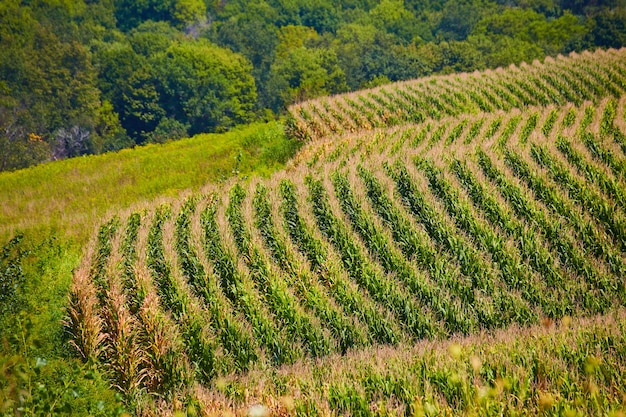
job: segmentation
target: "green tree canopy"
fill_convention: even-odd
[[[234,125],[248,122],[253,119],[256,99],[256,89],[254,80],[251,74],[251,64],[242,56],[204,40],[194,42],[175,42],[164,52],[154,55],[151,60],[154,71],[156,86],[161,105],[167,116],[189,127],[189,134],[208,131],[223,130]]]

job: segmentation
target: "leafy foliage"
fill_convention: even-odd
[[[400,2],[396,0],[333,2],[327,0],[280,2],[253,2],[242,0],[225,3],[196,0],[89,1],[43,2],[32,3],[10,0],[0,5],[0,51],[0,170],[13,170],[46,161],[121,149],[148,142],[164,142],[197,133],[223,131],[253,120],[271,119],[294,103],[317,97],[430,75],[505,66],[595,47],[619,47],[624,45],[625,6],[620,2],[561,2],[549,0],[506,3],[499,1],[462,1]]]

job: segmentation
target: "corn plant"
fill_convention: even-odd
[[[306,350],[314,357],[328,354],[330,350],[329,342],[319,327],[314,325],[309,316],[302,312],[298,302],[288,290],[282,277],[274,275],[261,251],[252,240],[242,214],[242,203],[246,196],[245,190],[238,184],[231,189],[227,215],[239,253],[251,272],[252,278],[256,281],[258,289],[263,295],[266,302],[285,330],[294,337],[300,338]]]
[[[575,108],[570,108],[567,112],[563,118],[562,123],[561,129],[564,129],[573,126],[576,120],[576,112]]]
[[[498,139],[497,143],[501,146],[507,143],[509,139],[510,139],[521,120],[521,115],[515,115],[509,119],[504,128]]]
[[[368,332],[372,335],[373,339],[381,343],[397,343],[399,330],[396,330],[396,326],[368,303],[361,293],[353,290],[349,284],[327,264],[328,253],[323,244],[313,236],[311,231],[300,216],[298,209],[298,201],[293,183],[283,180],[280,185],[280,191],[282,198],[285,227],[289,235],[303,255],[307,258],[313,271],[317,273],[322,281],[326,283],[338,303],[343,307],[346,314],[353,314],[368,327]]]
[[[417,338],[430,337],[434,336],[434,330],[424,318],[420,307],[404,294],[389,280],[378,272],[360,249],[343,223],[332,213],[324,187],[321,182],[315,180],[309,176],[307,180],[312,208],[319,228],[322,232],[333,244],[339,252],[345,268],[350,277],[367,291],[372,298],[388,309],[392,311],[410,334]]]
[[[139,340],[140,334],[138,330],[139,323],[127,308],[125,297],[114,281],[107,296],[105,305],[103,309],[103,317],[105,325],[103,359],[103,363],[108,372],[113,385],[127,397],[131,399],[138,398],[143,380],[146,376],[145,363],[146,359],[143,347]]]
[[[176,219],[176,248],[183,273],[196,294],[202,298],[209,312],[221,344],[230,354],[234,359],[235,371],[247,371],[258,359],[255,345],[249,336],[233,316],[228,308],[217,295],[218,289],[214,287],[191,242],[191,219],[197,203],[197,198],[192,196],[183,205]],[[233,370],[226,368],[223,373],[228,373]]]
[[[552,99],[558,104],[562,104],[565,102],[570,102],[579,105],[585,100],[580,94],[580,90],[572,87],[561,81],[567,79],[568,76],[566,72],[561,72],[558,77],[550,71],[544,69],[541,73],[541,76],[546,83],[552,86],[554,90],[562,97],[558,99],[556,97]]]
[[[393,168],[387,167],[388,171],[396,183],[397,190],[407,208],[424,227],[433,240],[452,254],[458,260],[462,273],[471,278],[473,287],[477,289],[492,294],[494,304],[498,310],[498,317],[494,317],[484,313],[484,310],[478,309],[480,322],[488,327],[505,325],[514,320],[523,323],[533,320],[533,313],[525,304],[497,286],[491,270],[485,263],[481,256],[469,242],[457,233],[455,229],[446,224],[439,213],[428,203],[411,178],[405,166],[397,162]]]
[[[463,142],[465,144],[470,144],[478,135],[485,122],[485,118],[480,118],[471,125],[469,129],[468,133]]]
[[[519,139],[520,143],[523,144],[527,143],[528,139],[530,135],[535,129],[537,125],[539,114],[537,113],[533,113],[527,118],[526,122],[522,128]]]
[[[446,138],[444,142],[446,146],[451,144],[453,143],[460,137],[468,123],[468,120],[465,119],[460,121],[457,125],[453,127],[451,131]]]
[[[122,281],[126,295],[129,299],[130,307],[132,312],[136,313],[143,302],[144,294],[142,289],[137,286],[137,279],[135,271],[135,264],[137,261],[137,240],[140,224],[141,226],[141,214],[134,212],[128,218],[124,238],[121,246],[122,264]]]
[[[189,297],[174,279],[170,262],[165,258],[163,238],[163,225],[171,217],[171,207],[162,204],[156,211],[153,222],[150,228],[147,245],[147,263],[156,287],[163,308],[170,311],[174,319],[182,327],[181,332],[186,342],[190,360],[197,365],[198,378],[203,381],[210,381],[216,375],[215,352],[215,346],[205,333],[208,326],[202,316],[196,314],[191,310]]]
[[[552,109],[548,115],[541,129],[541,130],[545,137],[549,137],[553,129],[558,117],[558,112],[556,109]]]
[[[217,206],[215,202],[210,202],[203,212],[201,218],[204,231],[205,243],[205,254],[213,266],[214,271],[219,277],[222,290],[226,296],[247,318],[252,328],[258,344],[266,349],[273,363],[279,364],[295,360],[297,353],[294,347],[289,344],[285,338],[280,336],[278,330],[272,320],[259,307],[260,302],[248,286],[244,285],[243,278],[235,263],[233,255],[224,246],[216,219]]]
[[[503,117],[499,116],[495,118],[494,118],[487,128],[484,135],[484,139],[489,139],[493,138],[500,127],[502,123],[502,118]]]
[[[97,289],[97,296],[101,303],[105,303],[106,293],[109,289],[109,282],[106,275],[106,271],[112,248],[112,240],[116,233],[120,225],[120,221],[119,217],[115,216],[107,222],[101,225],[98,232],[96,247],[94,257],[91,263],[90,277]]]
[[[601,137],[605,137],[612,136],[616,130],[614,124],[615,119],[617,115],[617,101],[614,99],[609,99],[606,103],[601,116],[600,125],[600,132]]]

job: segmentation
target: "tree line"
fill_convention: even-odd
[[[405,0],[271,0],[259,1],[237,0],[3,0],[0,7],[0,171],[13,170],[46,161],[122,149],[141,144],[177,139],[198,133],[225,131],[238,124],[276,118],[293,102],[439,73],[479,70],[539,59],[545,56],[600,47],[620,47],[626,44],[626,0],[463,0]]]

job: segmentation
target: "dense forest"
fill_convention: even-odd
[[[12,170],[47,161],[181,138],[201,132],[221,132],[239,124],[275,118],[290,104],[303,100],[431,74],[486,69],[584,49],[626,46],[626,1],[622,0],[498,0],[430,1],[368,0],[274,0],[260,1],[234,0],[2,0],[0,8],[0,171]]]

